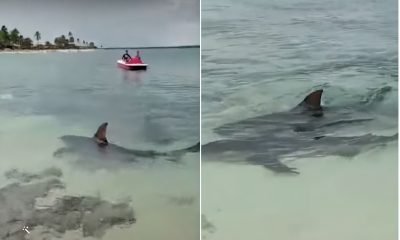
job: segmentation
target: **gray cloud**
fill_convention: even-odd
[[[41,31],[43,40],[53,41],[55,37],[72,31],[75,36],[83,40],[92,41],[105,46],[163,46],[200,44],[200,0],[92,0],[1,0],[0,5],[0,25],[6,25],[9,29],[17,27],[22,34],[32,37],[36,30]]]

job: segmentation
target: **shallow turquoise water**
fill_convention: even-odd
[[[82,52],[53,52],[0,54],[0,64],[2,68],[0,75],[0,151],[2,155],[0,163],[0,174],[13,167],[31,171],[39,171],[50,166],[62,167],[68,193],[72,194],[99,195],[106,199],[113,201],[130,198],[137,215],[138,222],[129,229],[111,231],[104,239],[183,239],[198,239],[199,232],[199,154],[186,154],[180,163],[157,161],[112,169],[96,168],[96,163],[89,169],[71,163],[78,158],[84,159],[84,156],[67,155],[61,158],[53,158],[53,152],[64,144],[57,139],[63,135],[77,135],[91,137],[100,123],[107,121],[109,125],[108,132],[108,141],[133,149],[173,150],[191,145],[199,141],[199,49],[148,49],[141,51],[142,59],[150,65],[147,72],[130,72],[117,68],[116,63],[123,51],[115,50],[102,50]],[[189,199],[188,204],[179,204],[179,199]],[[184,230],[180,229],[183,224],[188,225]],[[5,183],[3,175],[0,182]]]
[[[271,113],[285,111],[294,107],[313,89],[324,88],[323,105],[343,108],[362,105],[375,120],[370,124],[355,125],[334,131],[336,135],[393,134],[397,132],[398,97],[397,32],[397,2],[392,0],[378,1],[321,1],[307,0],[285,1],[262,1],[228,0],[216,2],[204,0],[202,4],[202,138],[203,144],[222,138],[214,133],[213,129],[224,124]],[[397,239],[397,141],[377,149],[364,149],[355,158],[347,158],[330,156],[292,159],[291,164],[302,172],[298,177],[277,176],[259,166],[254,166],[219,163],[220,157],[203,155],[202,174],[202,210],[209,222],[214,225],[214,230],[203,231],[206,239],[274,239],[278,240],[301,239],[373,239],[378,238]],[[226,161],[241,161],[244,156],[233,156]]]

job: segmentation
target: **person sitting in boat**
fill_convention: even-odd
[[[141,63],[141,58],[139,52],[139,50],[138,49],[136,53],[136,57]]]
[[[125,53],[122,57],[122,58],[124,61],[128,61],[132,58],[131,57],[128,53],[128,51],[127,49]]]

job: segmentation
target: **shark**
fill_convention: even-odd
[[[121,163],[129,163],[138,162],[145,159],[150,159],[163,158],[169,161],[177,162],[181,157],[183,155],[187,153],[194,153],[200,151],[200,142],[192,146],[182,149],[165,152],[150,150],[143,150],[131,149],[111,143],[107,140],[107,132],[108,122],[103,122],[92,137],[69,135],[65,135],[59,138],[64,144],[65,146],[58,149],[53,153],[53,156],[58,157],[62,157],[68,154],[77,154],[82,161],[96,160],[94,161],[103,160],[103,163],[109,163],[107,167],[114,165],[115,161],[119,161]]]
[[[364,147],[374,147],[381,146],[398,139],[398,133],[390,136],[381,136],[370,133],[363,133],[355,135],[337,135],[338,130],[344,130],[349,126],[364,125],[374,120],[371,115],[354,107],[337,107],[321,106],[321,100],[324,89],[318,89],[306,96],[303,101],[289,111],[278,112],[226,124],[214,129],[215,133],[219,136],[219,140],[213,141],[202,145],[202,154],[207,160],[207,155],[214,154],[244,154],[244,158],[239,161],[249,164],[259,165],[276,173],[297,174],[301,173],[297,168],[288,166],[288,159],[310,157],[335,156],[352,157],[360,153]]]

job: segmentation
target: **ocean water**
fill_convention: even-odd
[[[199,154],[186,154],[179,163],[154,160],[120,168],[97,168],[96,163],[91,162],[92,166],[88,169],[72,163],[80,156],[66,155],[61,158],[53,157],[53,152],[64,145],[58,138],[64,135],[75,135],[91,137],[102,122],[108,122],[108,141],[128,148],[167,151],[187,147],[199,141],[199,79],[200,65],[198,48],[184,49],[169,49],[147,49],[141,51],[142,59],[150,66],[146,72],[129,72],[118,68],[115,61],[122,56],[123,50],[102,50],[78,52],[74,51],[0,54],[0,147],[0,175],[12,168],[35,172],[51,166],[61,167],[68,194],[100,196],[108,201],[118,201],[129,198],[138,220],[130,229],[111,229],[102,239],[197,239],[199,235]],[[2,186],[7,183],[3,175],[0,180]],[[119,161],[112,164],[118,167]]]
[[[312,90],[323,88],[322,105],[342,108],[358,106],[367,110],[374,120],[368,124],[351,125],[343,128],[337,127],[335,134],[339,136],[355,136],[365,134],[392,135],[398,132],[398,69],[397,36],[397,2],[393,0],[375,1],[371,0],[331,1],[300,0],[288,1],[258,1],[235,0],[211,1],[203,0],[202,5],[202,144],[222,138],[212,131],[221,125],[249,118],[288,110],[296,106]],[[397,170],[398,142],[394,141],[380,147],[371,149],[363,148],[360,154],[350,158],[332,156],[292,159],[289,165],[301,171],[299,176],[277,175],[259,166],[236,164],[243,156],[229,155],[231,163],[220,162],[220,156],[202,155],[202,213],[208,223],[203,223],[203,239],[269,239],[280,240],[303,239],[337,239],[348,240],[397,239]]]

